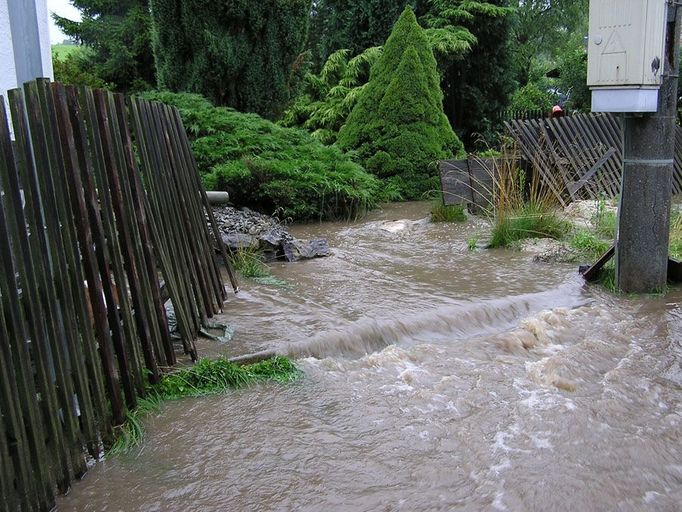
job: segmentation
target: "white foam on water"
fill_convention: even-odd
[[[504,504],[503,500],[504,496],[504,492],[500,491],[501,492],[497,492],[494,500],[492,504],[492,506],[495,510],[502,511],[507,511],[508,509],[506,505]]]

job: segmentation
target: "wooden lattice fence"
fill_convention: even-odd
[[[517,120],[505,123],[508,132],[515,140],[524,157],[540,175],[543,181],[551,190],[561,204],[565,205],[576,199],[597,199],[602,197],[613,198],[621,192],[623,133],[621,117],[611,114],[580,114],[568,117],[553,119]],[[682,192],[682,129],[678,126],[676,130],[676,149],[672,187],[674,195]]]
[[[40,79],[8,93],[14,136],[10,133],[4,99],[0,98],[0,315],[0,510],[51,510],[56,492],[66,492],[72,480],[85,472],[87,454],[98,459],[115,426],[123,422],[127,410],[134,408],[147,383],[157,381],[163,368],[175,365],[178,350],[196,359],[195,339],[206,320],[221,310],[226,294],[214,249],[219,247],[227,265],[225,250],[203,190],[177,109],[102,91],[70,87]],[[174,308],[183,345],[177,347],[170,336],[165,306],[168,297]],[[207,216],[214,229],[207,228]]]

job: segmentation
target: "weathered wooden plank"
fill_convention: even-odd
[[[102,147],[105,161],[103,181],[108,188],[116,228],[122,264],[118,271],[125,273],[125,281],[128,285],[127,289],[119,285],[119,296],[123,299],[121,304],[123,311],[124,322],[134,322],[127,302],[129,294],[135,311],[134,319],[146,367],[153,375],[154,380],[158,379],[157,355],[154,350],[150,326],[147,319],[146,298],[142,292],[142,277],[139,273],[137,261],[140,257],[133,242],[134,225],[130,218],[130,214],[120,177],[125,162],[120,141],[116,136],[118,132],[114,125],[115,115],[109,108],[109,96],[105,91],[97,90],[94,96],[103,143]],[[144,385],[137,390],[140,395],[144,395]],[[138,346],[134,342],[131,346]]]
[[[123,212],[125,212],[126,228],[128,232],[127,241],[128,246],[127,257],[130,261],[126,263],[132,288],[135,316],[138,323],[138,331],[143,333],[143,349],[150,380],[155,383],[159,377],[158,364],[169,365],[163,346],[158,322],[155,317],[154,300],[149,280],[147,256],[143,245],[137,217],[138,211],[133,202],[130,176],[137,173],[132,147],[126,145],[123,137],[125,129],[121,126],[121,122],[125,122],[125,105],[122,104],[123,111],[119,112],[120,104],[116,102],[113,94],[106,95],[112,134],[115,145],[120,176],[112,176],[112,181],[117,181],[118,185],[115,189]],[[154,264],[153,258],[150,263]]]
[[[84,278],[81,263],[81,252],[78,246],[73,214],[70,208],[70,192],[65,173],[66,160],[61,142],[60,131],[67,129],[64,123],[60,126],[52,90],[48,82],[44,80],[37,80],[37,87],[45,124],[45,135],[48,142],[51,178],[44,181],[49,188],[44,192],[53,194],[58,220],[60,238],[56,241],[61,247],[60,275],[55,279],[64,308],[65,317],[61,320],[67,327],[69,334],[63,345],[67,367],[77,399],[69,401],[71,407],[68,412],[73,420],[75,451],[74,458],[78,464],[74,469],[77,477],[86,472],[85,459],[76,455],[81,452],[79,444],[88,444],[91,450],[96,453],[98,442],[98,435],[92,397],[85,364],[88,349],[94,342],[87,311],[83,287]],[[85,436],[85,443],[83,443],[83,432]]]
[[[190,173],[195,188],[199,190],[204,208],[207,213],[213,231],[214,241],[222,256],[225,267],[235,293],[239,292],[239,285],[230,260],[228,256],[226,247],[224,243],[209,201],[208,195],[200,181],[198,166],[191,150],[188,137],[179,112],[177,109],[172,109],[172,114],[174,118],[179,140],[186,158],[189,163]],[[223,293],[223,301],[228,297]]]
[[[21,326],[15,325],[8,327],[3,319],[3,331],[1,339],[4,343],[13,344],[12,353],[13,365],[15,377],[7,379],[16,383],[18,387],[13,391],[18,400],[29,446],[32,476],[35,486],[35,499],[41,506],[46,507],[53,503],[52,490],[54,483],[49,470],[42,462],[50,456],[45,443],[45,431],[36,399],[37,395],[31,365],[31,357],[28,344]],[[23,302],[39,309],[40,305],[36,295],[36,275],[32,264],[30,246],[19,181],[20,170],[16,166],[23,167],[24,158],[21,154],[15,155],[11,140],[4,100],[0,97],[0,194],[7,216],[7,230],[13,233],[11,243],[8,234],[6,240],[14,252],[14,261],[23,266],[20,276],[21,286],[25,291]],[[35,346],[42,346],[46,343],[42,320],[36,325],[29,325],[32,338]],[[15,270],[10,266],[1,265],[6,277],[15,276]],[[17,133],[17,148],[21,151],[25,133]],[[27,188],[24,199],[29,202],[32,192]],[[2,296],[11,301],[11,290]],[[17,282],[11,282],[10,286],[17,286]],[[1,308],[10,311],[11,306]],[[13,333],[11,342],[9,332]]]
[[[137,165],[125,100],[123,95],[115,95],[114,100],[117,105],[117,112],[120,130],[125,152],[126,162],[127,181],[129,185],[138,223],[141,246],[144,256],[147,278],[151,293],[160,340],[165,356],[165,365],[170,366],[175,364],[175,355],[168,327],[167,315],[163,303],[158,274],[156,266],[156,256],[152,240],[150,212],[145,206],[145,191],[142,183],[140,171]],[[142,157],[144,157],[144,153],[137,143]]]
[[[87,221],[88,217],[81,178],[79,151],[75,144],[83,140],[74,133],[72,114],[65,87],[60,84],[51,84],[59,127],[57,135],[61,143],[63,163],[62,188],[69,203],[74,232],[74,242],[78,242],[77,252],[72,259],[77,262],[78,275],[72,280],[73,293],[78,303],[78,316],[84,354],[85,371],[82,371],[82,377],[88,376],[86,388],[90,389],[91,396],[87,402],[78,399],[84,422],[84,427],[89,453],[94,457],[98,457],[100,437],[102,430],[106,431],[106,425],[111,423],[107,413],[108,407],[104,390],[102,370],[93,323],[93,315],[94,309],[83,284],[87,280],[89,286],[97,286],[96,260],[94,255],[92,229]],[[100,343],[107,343],[105,338]],[[106,326],[106,314],[104,320]]]
[[[601,270],[615,254],[615,245],[613,245],[592,265],[585,269],[581,268],[581,272],[585,280],[589,282],[593,282],[597,280]]]
[[[100,130],[100,120],[95,103],[93,91],[82,87],[80,100],[85,116],[89,147],[92,154],[92,167],[96,185],[97,197],[101,205],[100,209],[103,226],[108,235],[105,241],[105,251],[100,260],[100,273],[106,300],[109,323],[112,333],[112,339],[118,365],[120,382],[123,388],[127,406],[131,409],[136,405],[136,390],[143,386],[140,372],[138,355],[135,343],[137,337],[130,316],[127,294],[127,284],[122,261],[108,183],[105,168],[107,164],[103,146],[104,142]]]
[[[90,138],[87,127],[90,121],[82,107],[81,99],[75,87],[69,87],[66,92],[69,105],[74,140],[78,161],[78,169],[74,167],[70,177],[79,204],[77,211],[83,224],[79,232],[82,242],[84,267],[90,304],[107,393],[111,406],[111,418],[114,424],[121,424],[124,420],[124,408],[118,371],[116,367],[113,336],[120,336],[121,328],[117,315],[113,315],[115,323],[109,324],[110,315],[108,305],[115,307],[114,293],[112,289],[107,246],[107,240],[94,181],[94,157],[90,150]],[[86,217],[82,215],[84,206],[87,213]]]
[[[32,459],[25,429],[32,427],[30,421],[35,419],[35,415],[26,417],[30,423],[25,426],[20,400],[35,400],[35,395],[31,396],[29,380],[33,377],[26,370],[26,365],[13,361],[22,351],[21,345],[26,344],[22,326],[22,321],[17,303],[13,305],[8,302],[13,299],[12,288],[16,288],[15,276],[16,272],[10,248],[12,240],[5,216],[5,206],[0,197],[0,238],[9,242],[0,246],[0,263],[4,271],[0,274],[0,361],[0,415],[7,418],[6,433],[12,441],[12,445],[7,447],[8,459],[11,455],[12,465],[12,486],[16,486],[16,494],[12,494],[13,501],[23,503],[25,507],[30,507],[34,496],[39,491],[32,477]],[[10,311],[9,323],[5,318],[4,310]]]
[[[170,245],[174,242],[171,236],[171,232],[165,229],[169,220],[163,213],[154,175],[155,170],[160,167],[158,151],[150,132],[147,128],[147,111],[142,100],[132,97],[129,101],[129,108],[131,113],[133,130],[137,141],[142,163],[141,169],[145,177],[148,192],[144,197],[146,211],[151,212],[149,216],[153,240],[158,254],[162,272],[175,310],[179,330],[183,339],[190,339],[197,335],[193,327],[190,306],[192,299],[189,295],[184,282],[178,274],[183,270],[177,266],[182,264],[178,258],[171,257]],[[185,351],[189,348],[185,344]]]
[[[176,211],[178,211],[181,223],[185,227],[179,233],[187,260],[190,264],[197,279],[192,283],[201,315],[201,323],[206,324],[206,318],[213,317],[212,299],[209,292],[210,288],[207,265],[202,256],[205,252],[199,244],[201,240],[196,237],[192,242],[189,237],[190,232],[196,235],[197,226],[192,223],[192,205],[185,192],[182,181],[179,177],[181,168],[174,152],[176,145],[170,134],[163,115],[163,105],[157,104],[150,104],[158,136],[163,144],[163,151],[167,166],[166,169],[168,180],[163,184],[168,185],[169,196],[176,205]]]
[[[60,234],[61,228],[55,204],[54,188],[51,184],[51,149],[46,139],[45,130],[45,123],[38,94],[38,86],[36,82],[31,82],[24,85],[30,142],[34,164],[28,168],[30,179],[34,184],[33,202],[35,206],[37,215],[34,224],[39,241],[42,246],[44,286],[42,296],[42,305],[50,318],[48,338],[48,346],[45,350],[45,376],[53,374],[53,379],[57,386],[46,377],[41,380],[42,391],[54,396],[56,401],[48,415],[57,417],[63,410],[64,422],[57,421],[57,432],[54,440],[59,444],[60,457],[58,487],[63,491],[67,490],[74,477],[72,457],[74,454],[73,445],[77,443],[77,434],[72,413],[74,390],[71,380],[68,375],[69,369],[65,353],[67,340],[71,335],[70,326],[64,324],[64,313],[68,305],[62,289],[58,285],[58,277],[66,272],[60,242]],[[34,315],[30,323],[42,321]],[[44,350],[36,350],[40,354]]]
[[[206,213],[201,202],[201,188],[196,186],[190,176],[197,171],[191,168],[191,164],[182,150],[182,138],[187,135],[178,131],[173,116],[171,107],[164,105],[161,109],[162,118],[173,144],[172,148],[175,160],[178,164],[177,173],[181,190],[185,191],[184,195],[187,199],[191,221],[198,245],[199,257],[206,270],[208,292],[212,292],[212,314],[222,311],[222,305],[225,298],[224,287],[218,266],[213,255],[214,249],[211,242],[206,220]]]
[[[450,205],[469,204],[474,202],[472,186],[468,170],[468,160],[447,160],[439,162],[440,178],[444,205]]]

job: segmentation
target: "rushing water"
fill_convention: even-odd
[[[467,241],[484,230],[475,223],[434,225],[423,221],[425,204],[394,205],[356,225],[326,224],[295,228],[299,237],[327,236],[335,254],[329,258],[273,268],[285,285],[244,283],[244,290],[228,305],[226,317],[237,331],[228,349],[232,355],[273,348],[298,358],[306,377],[294,385],[265,385],[220,396],[169,403],[148,421],[144,445],[136,452],[100,463],[59,502],[59,511],[242,511],[263,510],[352,511],[510,510],[515,511],[682,510],[682,323],[681,292],[675,289],[665,297],[617,298],[581,282],[574,265],[534,264],[527,254],[510,251],[468,251]]]

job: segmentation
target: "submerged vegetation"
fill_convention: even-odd
[[[438,201],[431,209],[431,221],[436,223],[441,222],[465,222],[467,219],[464,209],[464,205],[445,205],[442,201]]]
[[[114,454],[125,453],[139,444],[143,436],[143,420],[146,415],[159,409],[162,402],[187,397],[195,397],[221,393],[233,389],[238,389],[253,384],[266,381],[284,383],[292,382],[303,375],[291,360],[283,357],[275,357],[267,360],[249,365],[241,366],[231,362],[224,358],[214,359],[203,359],[191,367],[178,370],[162,377],[159,383],[149,388],[146,398],[139,400],[137,408],[128,412],[125,423],[115,431],[116,439],[107,453]]]
[[[263,260],[263,256],[261,252],[253,249],[246,249],[244,248],[231,252],[230,259],[234,269],[243,277],[254,278],[263,278],[270,277],[271,275],[269,268]]]

